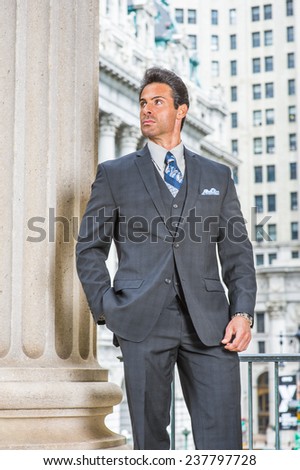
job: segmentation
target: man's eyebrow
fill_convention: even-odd
[[[151,97],[150,100],[154,100],[159,98],[166,99],[165,97],[161,95],[156,95],[158,96]],[[145,101],[147,101],[146,98],[141,97],[140,100],[140,102]]]

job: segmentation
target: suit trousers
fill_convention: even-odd
[[[149,336],[141,342],[132,342],[118,337],[123,357],[126,389],[133,434],[134,449],[165,450],[170,449],[170,440],[167,428],[170,422],[171,384],[174,377],[174,368],[177,364],[183,394],[191,419],[195,449],[212,449],[237,450],[242,448],[241,418],[240,409],[240,376],[239,359],[237,353],[227,351],[221,346],[207,347],[201,343],[185,306],[179,298],[175,297],[163,311]]]

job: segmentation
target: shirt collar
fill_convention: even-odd
[[[159,168],[162,169],[164,168],[164,162],[166,154],[168,150],[150,140],[147,142],[151,157]],[[177,145],[177,146],[172,149],[169,150],[174,156],[176,159],[178,165],[180,166],[184,165],[184,147],[182,141]]]

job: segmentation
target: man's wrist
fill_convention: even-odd
[[[106,322],[105,315],[103,314],[101,314],[98,319],[97,322],[98,325],[104,325]]]
[[[237,317],[241,317],[246,319],[249,323],[250,327],[254,326],[253,325],[253,317],[249,314],[245,312],[238,312],[234,314],[230,317],[232,318]]]

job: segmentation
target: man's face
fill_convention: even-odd
[[[181,107],[175,110],[171,87],[169,85],[162,83],[151,83],[143,89],[140,99],[140,123],[142,134],[146,137],[152,140],[161,139],[171,139],[176,133],[180,132],[181,120],[181,116],[179,117],[182,113]]]

